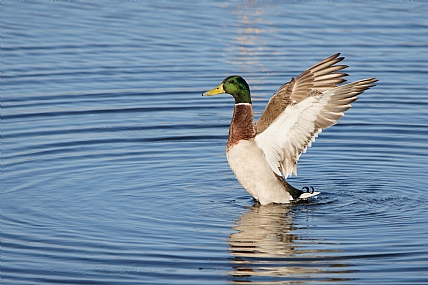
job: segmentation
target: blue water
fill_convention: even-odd
[[[1,190],[1,284],[416,284],[428,284],[428,194],[426,183],[428,175],[428,5],[424,2],[194,2],[118,2],[2,1]],[[308,204],[257,206],[235,179],[227,163],[224,152],[234,101],[228,96],[202,98],[201,93],[216,86],[228,75],[238,74],[247,79],[252,90],[256,118],[260,115],[270,97],[277,88],[310,66],[337,52],[346,57],[348,81],[375,76],[379,81],[376,87],[365,92],[336,126],[323,132],[299,162],[298,175],[288,180],[295,187],[312,186],[323,193]]]

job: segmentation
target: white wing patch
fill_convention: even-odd
[[[313,97],[308,98],[297,104],[287,106],[283,113],[263,132],[256,136],[255,140],[258,145],[264,152],[269,165],[277,175],[281,176],[281,171],[287,177],[291,176],[293,173],[297,175],[297,171],[296,164],[300,156],[315,139],[318,132],[315,132],[315,121],[320,110],[319,98]]]
[[[358,94],[373,86],[375,79],[366,79],[344,85],[321,92],[311,92],[307,98],[296,104],[290,104],[285,109],[266,130],[256,136],[255,140],[257,144],[263,151],[267,161],[272,170],[278,175],[284,174],[286,178],[293,174],[297,175],[297,162],[301,154],[305,152],[322,130],[335,124],[337,120],[343,116],[345,111],[351,107],[350,103],[356,100]]]

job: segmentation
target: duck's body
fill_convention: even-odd
[[[296,172],[297,161],[301,155],[323,129],[335,124],[337,119],[343,116],[343,112],[351,107],[350,103],[356,100],[356,96],[374,85],[375,79],[371,78],[336,87],[346,80],[342,79],[347,74],[334,72],[347,67],[343,65],[333,66],[342,59],[336,54],[311,67],[296,78],[285,84],[276,92],[269,102],[259,121],[255,125],[253,114],[249,87],[245,80],[238,76],[229,76],[216,88],[203,94],[208,96],[225,93],[231,94],[235,99],[234,113],[229,131],[226,153],[229,164],[237,179],[246,190],[258,201],[262,204],[277,203],[287,203],[319,194],[319,192],[304,192],[293,187],[285,181],[281,172],[287,177]]]
[[[288,191],[284,191],[284,187],[269,166],[262,149],[260,149],[254,139],[256,133],[253,118],[252,106],[248,103],[240,103],[235,105],[234,110],[234,114],[229,132],[229,137],[226,149],[226,153],[229,164],[236,177],[243,187],[257,200],[262,204],[267,204],[272,202],[279,203],[287,203],[292,199]]]

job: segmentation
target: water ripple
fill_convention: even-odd
[[[96,2],[27,2],[5,1],[2,5],[2,265],[2,282],[6,284],[249,284],[426,284],[428,280],[426,202],[427,128],[426,5],[416,2],[330,3],[326,6],[322,2],[278,4],[274,2],[151,2],[119,3],[115,8]],[[324,57],[338,52],[346,56],[350,81],[372,76],[379,78],[379,84],[361,96],[336,126],[323,132],[298,163],[299,176],[288,180],[297,187],[311,185],[323,194],[306,204],[258,206],[239,184],[230,170],[224,153],[234,101],[228,95],[202,99],[201,93],[216,86],[226,75],[239,74],[247,79],[253,91],[253,105],[256,116],[260,115],[272,93],[283,83]]]

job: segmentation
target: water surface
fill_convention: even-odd
[[[428,70],[428,6],[422,2],[302,2],[52,2],[44,1],[26,2],[2,1],[2,211],[2,284],[326,284],[428,284],[428,237],[427,202]],[[288,181],[296,187],[312,186],[323,193],[308,204],[257,206],[239,184],[228,167],[224,152],[234,102],[228,95],[202,99],[201,93],[218,85],[226,75],[239,74],[246,78],[253,91],[254,110],[258,118],[272,94],[281,85],[315,63],[337,52],[345,56],[349,81],[372,77],[379,79],[378,86],[364,93],[336,126],[323,132],[299,162],[298,175]]]

